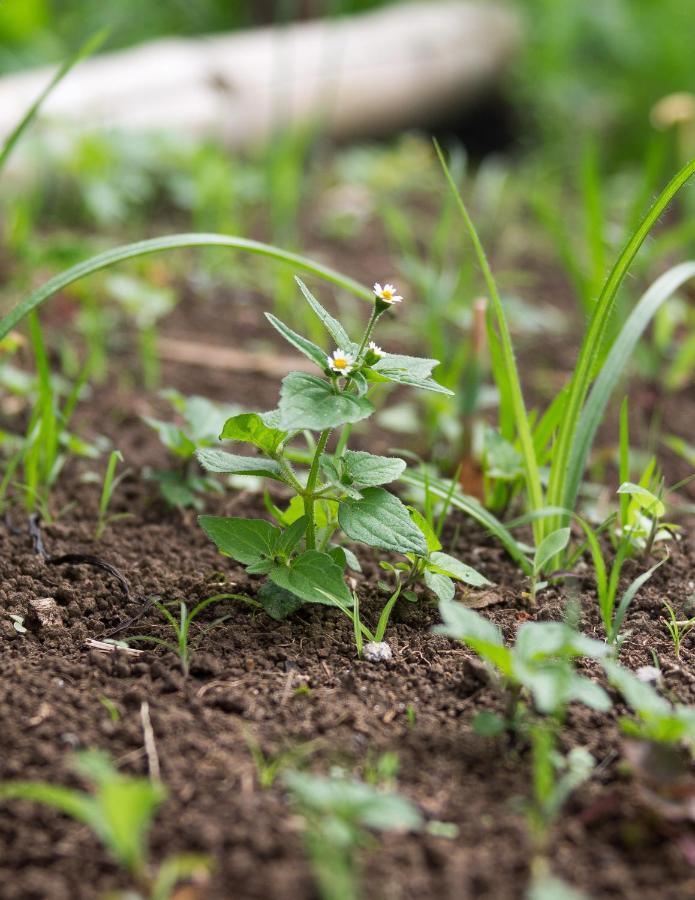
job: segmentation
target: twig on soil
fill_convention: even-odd
[[[72,553],[55,556],[49,553],[45,547],[40,525],[41,523],[39,514],[31,514],[28,523],[29,533],[32,540],[35,553],[40,556],[45,563],[51,565],[63,565],[67,564],[86,565],[103,570],[112,576],[119,584],[127,600],[131,600],[130,588],[126,579],[119,569],[101,558],[88,554]]]
[[[144,746],[148,761],[148,766],[151,779],[155,782],[161,782],[161,776],[159,759],[149,712],[149,705],[147,701],[142,702],[140,712],[142,724],[144,740]]]
[[[115,566],[99,557],[90,554],[72,553],[55,556],[49,553],[46,549],[43,539],[40,516],[34,513],[29,517],[28,524],[29,533],[32,540],[34,551],[48,565],[87,565],[104,571],[113,577],[118,583],[128,603],[136,599],[132,596],[128,582],[123,573]],[[146,598],[143,604],[134,615],[116,627],[102,633],[99,638],[108,638],[128,629],[144,615],[159,598],[155,596]]]

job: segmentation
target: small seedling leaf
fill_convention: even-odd
[[[267,425],[258,413],[243,413],[227,419],[219,436],[221,440],[230,440],[251,443],[270,456],[274,456],[279,446],[287,436],[287,432]]]
[[[570,536],[570,529],[566,527],[552,532],[543,539],[535,552],[533,566],[536,575],[542,572],[547,564],[559,553],[567,546]]]
[[[430,554],[428,568],[435,572],[446,575],[454,579],[475,587],[480,587],[493,584],[488,579],[471,567],[461,562],[454,557],[442,552],[435,551]]]
[[[646,488],[640,485],[629,482],[624,482],[618,489],[617,494],[626,494],[633,498],[637,504],[649,514],[656,518],[662,518],[666,511],[664,503],[654,494]]]
[[[455,595],[455,587],[453,581],[445,574],[426,569],[423,575],[424,581],[429,590],[431,590],[440,601],[447,602],[453,600]]]

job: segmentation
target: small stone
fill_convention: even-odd
[[[695,615],[695,593],[691,593],[686,599],[684,603],[683,610],[685,615],[690,616]]]
[[[363,648],[363,657],[366,661],[374,663],[390,661],[393,657],[393,653],[387,642],[367,642]]]
[[[29,608],[27,616],[28,621],[27,624],[36,628],[47,630],[51,630],[61,628],[63,624],[61,611],[54,598],[50,597],[43,598],[33,598],[29,600]]]
[[[654,666],[646,665],[638,668],[635,673],[636,676],[641,682],[649,684],[656,684],[660,682],[662,677],[662,674],[660,669]]]

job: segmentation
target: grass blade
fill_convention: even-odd
[[[14,307],[0,322],[0,340],[16,326],[26,315],[52,296],[77,281],[91,274],[124,261],[163,251],[196,247],[225,247],[258,255],[287,264],[327,281],[361,299],[373,302],[373,292],[351,278],[306,257],[260,242],[240,237],[213,233],[184,233],[149,239],[107,250],[62,272],[35,290]]]
[[[43,103],[70,71],[81,61],[94,53],[104,41],[108,33],[108,29],[104,29],[91,36],[81,47],[60,66],[46,87],[39,95],[7,138],[0,150],[0,172],[1,172],[13,150],[25,131],[30,125],[38,113]]]
[[[415,471],[406,470],[401,476],[399,480],[414,487],[427,490],[431,493],[472,518],[488,532],[500,541],[509,554],[519,565],[526,575],[530,575],[532,571],[532,566],[521,546],[507,528],[493,515],[489,512],[475,499],[456,490],[452,493],[450,481],[443,479],[439,479],[431,475],[427,476]]]
[[[559,430],[553,457],[548,487],[548,502],[552,505],[566,505],[565,500],[565,483],[581,414],[593,377],[597,359],[600,359],[602,347],[617,294],[634,258],[653,227],[671,201],[695,173],[695,160],[692,160],[679,171],[658,196],[638,227],[629,239],[609,275],[598,299],[583,342],[572,379],[565,413]],[[548,531],[556,530],[559,522],[547,521],[546,526]]]
[[[609,399],[627,363],[631,358],[636,345],[653,316],[668,298],[685,282],[695,277],[695,262],[686,262],[672,268],[658,278],[642,297],[625,322],[608,355],[599,375],[595,381],[577,424],[565,477],[564,490],[560,505],[568,509],[574,509],[581,480],[596,433],[601,422]]]
[[[540,509],[545,505],[534,445],[508,325],[498,288],[476,229],[448,167],[439,144],[435,140],[435,148],[442,168],[468,232],[490,296],[499,334],[498,338],[504,371],[504,386],[508,392],[513,410],[515,423],[520,443],[526,478],[527,501],[531,510]],[[534,522],[534,535],[538,544],[543,536],[541,522]]]

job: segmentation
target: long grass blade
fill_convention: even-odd
[[[1,172],[14,148],[34,119],[47,98],[72,69],[80,62],[94,53],[104,41],[108,33],[108,29],[104,29],[91,36],[81,47],[60,66],[46,87],[31,105],[5,141],[0,151],[0,172]]]
[[[581,480],[596,433],[601,422],[610,397],[618,382],[627,363],[631,358],[636,345],[654,315],[663,304],[682,284],[695,277],[695,262],[690,261],[677,265],[659,277],[645,293],[624,323],[591,390],[578,422],[565,475],[564,492],[560,505],[574,510]]]
[[[124,261],[163,251],[196,247],[224,247],[257,255],[278,261],[323,279],[361,299],[373,302],[373,293],[367,287],[329,267],[325,266],[306,257],[260,242],[235,236],[211,233],[185,233],[150,239],[118,247],[99,254],[68,269],[49,280],[26,297],[0,321],[0,340],[29,313],[49,298],[70,285],[91,274]]]
[[[435,140],[435,148],[443,171],[465,224],[487,287],[498,329],[504,373],[504,385],[509,393],[521,449],[526,479],[527,501],[531,510],[539,509],[544,506],[544,498],[531,430],[525,405],[521,384],[506,316],[497,285],[476,229],[449,169],[439,144]],[[542,537],[542,526],[540,522],[534,522],[534,533],[537,539]]]
[[[591,385],[597,361],[600,357],[602,347],[617,294],[635,257],[651,230],[671,201],[695,173],[695,160],[692,160],[679,171],[658,196],[638,227],[629,239],[609,275],[598,299],[583,342],[572,379],[565,414],[562,420],[554,452],[548,487],[548,504],[565,506],[565,482],[582,409]],[[544,525],[549,532],[558,528],[558,522],[548,521]]]
[[[406,470],[401,476],[399,480],[414,487],[421,489],[427,488],[431,493],[467,515],[475,521],[500,542],[507,551],[512,559],[517,562],[526,575],[531,575],[532,565],[521,546],[508,529],[493,515],[484,508],[477,500],[456,490],[452,494],[450,481],[443,479],[439,479],[431,475],[427,476],[415,471]]]

